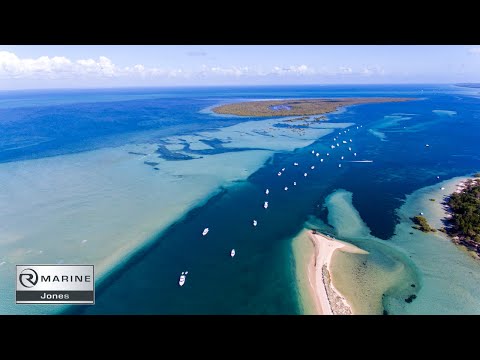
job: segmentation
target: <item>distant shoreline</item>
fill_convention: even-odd
[[[471,254],[477,259],[480,259],[480,243],[474,240],[469,238],[466,234],[462,233],[460,229],[455,226],[454,217],[458,215],[454,211],[451,206],[450,201],[454,194],[461,194],[474,187],[478,187],[480,184],[480,178],[477,176],[473,176],[459,182],[456,186],[456,190],[446,198],[444,205],[448,215],[442,220],[446,225],[444,229],[446,233],[455,245],[459,246],[463,246],[475,254]]]
[[[404,98],[386,97],[382,98],[378,97],[373,98],[328,98],[306,99],[267,100],[259,101],[252,101],[233,103],[216,106],[212,110],[215,114],[246,116],[261,117],[292,116],[302,116],[319,115],[336,111],[341,107],[352,105],[392,102],[400,102],[418,100],[418,98]]]
[[[458,87],[473,88],[480,88],[480,83],[460,83],[456,84],[453,84]]]

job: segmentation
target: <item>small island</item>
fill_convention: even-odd
[[[417,225],[411,226],[415,229],[425,232],[436,232],[436,229],[432,228],[428,223],[425,217],[423,216],[414,216],[412,219],[412,221]]]
[[[363,104],[393,102],[399,102],[419,100],[415,98],[392,98],[394,97],[376,98],[353,98],[309,99],[296,99],[264,101],[255,101],[241,102],[221,105],[213,108],[212,111],[217,114],[223,114],[243,116],[262,117],[287,116],[302,116],[319,115],[335,111],[344,106]],[[314,120],[325,120],[321,117]]]
[[[445,229],[448,235],[450,235],[454,243],[464,246],[475,253],[480,256],[480,172],[473,177],[458,185],[458,190],[447,198],[445,203],[449,212],[451,213],[451,217],[446,220],[447,225]]]
[[[480,88],[480,83],[458,83],[460,84],[455,84],[455,86],[471,88]]]

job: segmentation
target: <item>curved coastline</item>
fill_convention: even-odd
[[[303,229],[295,239],[294,244],[294,248],[295,256],[298,262],[297,267],[297,274],[300,290],[300,296],[304,309],[304,314],[325,315],[352,315],[356,313],[351,304],[351,299],[347,298],[335,285],[335,278],[332,273],[331,265],[333,256],[339,250],[343,252],[355,254],[369,254],[365,250],[361,249],[356,246],[339,240],[316,231]],[[301,256],[302,250],[303,249],[304,256]]]
[[[348,209],[354,209],[351,204],[336,203],[342,193],[337,193],[334,203],[328,202],[329,213],[333,210],[332,215],[342,222],[330,218],[336,231],[342,229],[341,234],[336,234],[368,251],[368,255],[351,254],[341,249],[332,253],[328,268],[332,276],[333,282],[352,307],[354,314],[381,314],[383,309],[383,314],[479,314],[480,304],[476,299],[479,292],[476,284],[479,277],[477,271],[479,263],[465,248],[454,245],[450,238],[442,232],[426,233],[412,229],[411,216],[422,211],[430,224],[437,229],[443,226],[443,221],[448,214],[447,210],[442,203],[446,196],[454,192],[459,184],[466,180],[469,176],[459,176],[417,190],[407,196],[405,202],[397,211],[400,222],[395,229],[395,235],[387,242],[379,240],[372,236],[367,236],[368,229],[363,223],[351,232],[345,230],[356,222],[349,218]],[[448,288],[452,295],[445,299],[441,297],[442,289]],[[308,292],[304,291],[302,301],[315,295],[313,291]],[[338,205],[346,208],[335,215],[335,209]],[[376,263],[379,254],[387,263]],[[366,268],[364,263],[369,258],[373,261]],[[452,265],[447,268],[443,267],[444,262]],[[470,275],[465,278],[465,271],[469,271]],[[328,229],[321,226],[323,232]],[[432,257],[439,261],[431,261]]]
[[[355,314],[348,300],[335,286],[335,281],[332,275],[331,267],[332,257],[337,250],[352,253],[367,253],[367,252],[353,245],[322,234],[317,232],[309,231],[308,234],[315,250],[309,265],[309,281],[315,291],[314,293],[321,310],[321,314],[328,315],[351,315]]]
[[[452,197],[453,195],[457,196],[458,195],[464,194],[473,187],[478,188],[480,181],[480,174],[476,172],[476,174],[456,184],[456,190],[445,198],[444,206],[447,213],[443,220],[445,227],[440,229],[438,229],[447,234],[453,243],[465,249],[476,259],[480,259],[480,245],[477,237],[477,240],[473,240],[469,235],[462,231],[460,227],[455,225],[454,217],[459,215],[459,212],[455,213],[451,203]]]

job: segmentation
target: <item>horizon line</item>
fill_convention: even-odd
[[[0,89],[0,93],[5,92],[39,91],[60,90],[72,91],[73,90],[96,90],[137,89],[170,89],[175,88],[179,89],[184,88],[203,88],[242,87],[299,87],[306,86],[311,87],[316,86],[320,87],[325,86],[388,86],[392,85],[396,86],[403,85],[407,86],[410,85],[415,85],[419,86],[424,85],[429,86],[450,85],[457,86],[467,84],[478,84],[474,82],[470,83],[461,82],[443,83],[405,83],[371,83],[365,84],[361,83],[335,84],[337,83],[307,84],[223,84],[201,85],[162,85],[140,86],[141,85],[125,86],[99,87],[59,87],[37,88],[33,87],[31,88],[9,89]]]

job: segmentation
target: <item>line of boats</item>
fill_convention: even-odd
[[[188,271],[183,271],[180,276],[178,284],[182,287],[186,281],[186,276],[188,275]],[[202,232],[202,236],[206,236],[210,231],[207,226]],[[231,248],[230,255],[233,258],[236,254],[236,250]],[[315,155],[315,157],[319,157],[321,154],[312,149],[311,153]],[[283,172],[285,172],[286,168],[282,168],[276,175],[281,176]],[[269,201],[264,201],[264,205],[263,206],[266,210],[269,206]],[[253,219],[252,224],[255,228],[258,224],[257,219]],[[340,147],[340,143],[336,143],[336,146],[331,144],[331,149],[335,149],[335,147]],[[264,191],[266,195],[269,195],[270,191],[268,188]],[[292,166],[299,166],[298,162],[294,162]],[[349,128],[343,132],[345,134],[351,130]],[[313,164],[310,168],[312,170],[316,169]],[[347,141],[343,140],[341,144],[347,144]],[[308,176],[308,172],[304,172],[304,177]],[[286,192],[289,188],[285,185],[284,189]],[[348,147],[348,151],[352,151],[352,147]],[[293,185],[295,186],[298,184],[294,180]],[[362,125],[356,127],[357,130],[362,127]],[[334,137],[333,140],[337,142],[337,137]],[[340,160],[344,160],[344,156],[342,155]],[[320,162],[322,162],[325,160],[321,157]],[[342,164],[338,164],[338,167],[341,168]],[[343,135],[339,131],[338,136]],[[356,151],[352,155],[357,156]],[[330,156],[330,154],[326,152],[326,156]],[[349,142],[352,143],[352,139],[349,139]],[[427,143],[425,147],[430,147]]]

